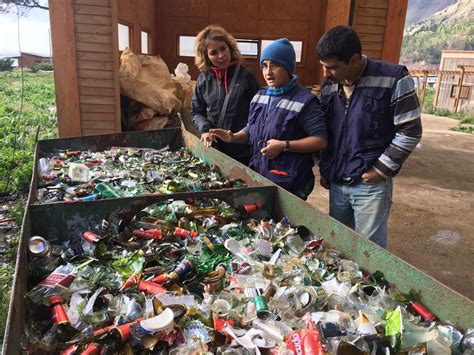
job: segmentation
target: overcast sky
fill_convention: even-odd
[[[24,15],[20,16],[19,23],[20,42],[18,44],[18,18],[14,7],[12,12],[7,14],[0,14],[0,57],[13,56],[18,55],[19,51],[26,52],[30,52],[40,54],[46,56],[50,56],[50,49],[49,30],[50,26],[49,19],[49,12],[46,10],[36,9],[32,9],[24,12]]]

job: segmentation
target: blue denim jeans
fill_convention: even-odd
[[[392,201],[392,177],[388,178],[378,183],[373,184],[369,184],[362,182],[357,182],[350,185],[337,184],[332,183],[330,189],[330,215],[336,219],[369,239],[384,248],[387,246],[387,227]]]

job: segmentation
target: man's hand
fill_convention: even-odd
[[[262,155],[268,158],[269,159],[273,159],[277,157],[278,155],[282,153],[285,147],[286,143],[285,141],[275,140],[276,139],[271,139],[267,141],[267,145],[263,148],[261,150]]]
[[[320,185],[324,188],[329,190],[330,188],[330,183],[322,176],[320,176]]]
[[[369,184],[374,184],[379,182],[385,179],[383,176],[378,173],[375,169],[372,168],[363,173],[361,177],[363,182]]]
[[[234,133],[229,130],[219,129],[210,129],[209,131],[209,135],[210,133],[214,142],[216,138],[218,138],[225,142],[230,143],[232,143],[234,139]]]
[[[206,132],[201,134],[200,140],[206,147],[210,148],[215,141],[216,143],[216,140],[210,132]]]

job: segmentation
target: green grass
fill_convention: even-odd
[[[28,191],[33,163],[33,155],[36,138],[41,139],[53,138],[57,136],[57,124],[53,72],[41,72],[33,73],[24,71],[23,94],[22,93],[22,82],[20,69],[10,72],[0,72],[0,193],[11,191]],[[20,103],[23,95],[23,105]]]
[[[37,139],[44,139],[57,137],[57,123],[53,72],[33,72],[24,71],[23,84],[20,69],[9,72],[0,72],[0,194],[18,193],[16,201],[9,203],[9,217],[15,218],[17,226],[14,230],[0,233],[0,345],[3,341],[3,336],[5,329],[17,251],[17,246],[19,238],[19,227],[22,221],[24,208],[32,171],[35,144]],[[6,241],[7,237],[13,241],[13,245],[8,245]],[[20,102],[23,95],[23,103]]]
[[[474,110],[466,110],[455,113],[445,109],[436,109],[433,107],[434,93],[434,89],[427,89],[425,95],[424,102],[422,108],[423,113],[431,114],[439,116],[452,118],[458,120],[459,122],[458,126],[452,128],[452,130],[467,133],[474,134]]]

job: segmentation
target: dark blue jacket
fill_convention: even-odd
[[[249,105],[252,98],[260,87],[254,73],[243,66],[240,66],[240,71],[234,87],[229,89],[231,91],[224,122],[219,126],[220,113],[226,96],[224,78],[219,83],[215,73],[210,70],[200,73],[196,83],[195,91],[192,100],[192,118],[195,125],[201,133],[207,132],[212,128],[216,128],[229,129],[233,131],[238,131],[246,126],[248,121]],[[246,145],[240,145],[227,143],[219,141],[214,147],[247,165],[250,154],[250,148]],[[228,68],[227,84],[230,85],[236,67],[232,66]]]
[[[294,193],[302,189],[313,175],[312,171],[313,161],[311,153],[305,153],[283,152],[274,159],[269,159],[263,156],[260,151],[269,139],[286,140],[297,140],[308,136],[298,121],[298,116],[306,105],[312,100],[317,100],[308,90],[298,84],[291,91],[280,97],[273,97],[273,102],[270,96],[266,94],[266,89],[260,90],[253,98],[250,106],[249,121],[249,140],[252,146],[252,153],[249,166],[260,174],[289,191]]]
[[[342,84],[333,84],[327,79],[323,84],[321,91],[321,105],[326,115],[328,131],[328,148],[322,155],[320,165],[321,174],[329,182],[340,182],[343,177],[359,180],[362,174],[372,167],[390,144],[395,135],[394,115],[391,100],[395,86],[405,67],[382,61],[368,59],[367,64],[358,82],[348,103],[342,95]]]

